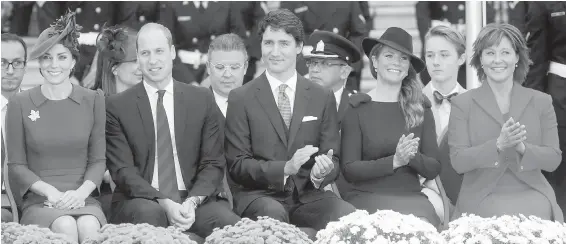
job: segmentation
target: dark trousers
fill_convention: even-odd
[[[558,123],[558,132],[560,147],[562,154],[562,161],[558,168],[553,172],[543,172],[547,179],[554,189],[558,203],[564,213],[564,217],[566,218],[566,78],[561,77],[551,73],[549,73],[547,78],[548,82],[547,93],[551,95]]]
[[[112,215],[109,222],[113,224],[128,223],[136,224],[145,223],[160,227],[167,227],[170,225],[165,210],[161,207],[157,201],[140,198],[133,198],[131,199],[112,203]],[[233,225],[241,219],[230,209],[228,201],[224,199],[211,198],[195,210],[195,222],[188,231],[194,233],[203,238],[211,234],[214,228],[221,228],[227,225]]]
[[[268,196],[258,198],[251,202],[249,206],[242,212],[242,217],[253,219],[257,219],[258,216],[267,216],[277,220],[295,225],[299,227],[309,227],[317,230],[324,229],[329,221],[336,221],[341,217],[350,214],[356,210],[354,206],[346,202],[334,195],[326,197],[307,203],[301,203],[294,198],[290,196],[281,201]]]

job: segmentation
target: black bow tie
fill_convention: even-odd
[[[452,97],[459,95],[457,94],[459,93],[455,92],[446,96],[443,96],[440,92],[436,91],[433,92],[434,99],[436,103],[437,104],[441,104],[443,101],[445,99],[450,102]]]

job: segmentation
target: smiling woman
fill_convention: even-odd
[[[16,197],[23,198],[21,224],[31,224],[49,228],[54,232],[66,234],[73,242],[79,242],[96,232],[107,222],[98,202],[89,195],[99,187],[105,168],[105,106],[103,94],[72,84],[70,80],[79,55],[78,50],[78,39],[80,27],[76,24],[75,13],[68,13],[58,20],[52,26],[41,33],[36,44],[30,52],[30,60],[39,59],[40,71],[45,80],[43,85],[16,94],[10,101],[6,117],[6,135],[9,171],[15,182]]]

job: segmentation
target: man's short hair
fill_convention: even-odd
[[[156,23],[147,23],[141,27],[136,37],[136,51],[138,48],[138,42],[140,35],[143,31],[144,29],[155,28],[162,31],[166,38],[168,42],[168,45],[171,46],[173,45],[173,38],[170,30],[166,27],[160,24]]]
[[[297,16],[287,9],[281,9],[269,12],[260,22],[258,32],[258,34],[261,41],[263,37],[263,34],[267,28],[267,27],[271,26],[272,29],[277,30],[283,29],[287,33],[293,36],[297,44],[304,43],[305,36],[302,22]]]
[[[239,51],[243,52],[247,61],[248,56],[245,44],[243,40],[237,35],[232,33],[227,34],[223,34],[212,40],[209,46],[208,53],[208,57],[210,60],[210,54],[214,51]]]
[[[5,33],[1,34],[1,42],[18,42],[23,46],[25,55],[24,60],[25,61],[27,62],[27,58],[28,54],[27,50],[27,46],[23,39],[19,36],[11,33]]]

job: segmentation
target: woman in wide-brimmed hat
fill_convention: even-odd
[[[104,27],[98,38],[96,45],[99,53],[97,58],[96,81],[93,89],[102,89],[107,96],[121,92],[133,86],[142,81],[142,75],[137,63],[136,40],[137,32],[130,28],[120,26]]]
[[[79,57],[78,46],[79,27],[76,22],[74,13],[68,13],[58,20],[49,28],[43,31],[31,51],[28,59],[38,59],[40,73],[45,78],[42,85],[20,93],[11,99],[6,116],[8,162],[10,174],[18,184],[16,194],[23,198],[21,223],[38,225],[69,236],[71,240],[81,242],[87,237],[97,232],[106,220],[98,202],[90,196],[100,184],[105,168],[105,109],[104,96],[101,91],[94,91],[72,84],[70,80]]]
[[[413,54],[412,38],[404,29],[392,27],[387,29],[380,39],[366,38],[362,41],[363,50],[370,60],[371,73],[376,80],[376,88],[365,94],[351,95],[351,107],[344,117],[341,127],[342,135],[341,166],[345,179],[352,184],[353,190],[344,194],[344,199],[358,208],[372,212],[389,209],[406,214],[412,214],[438,226],[439,220],[432,205],[421,191],[419,175],[432,180],[439,174],[440,164],[435,158],[438,150],[436,140],[435,125],[429,102],[422,93],[422,83],[417,79],[417,75],[424,67],[424,62]]]

